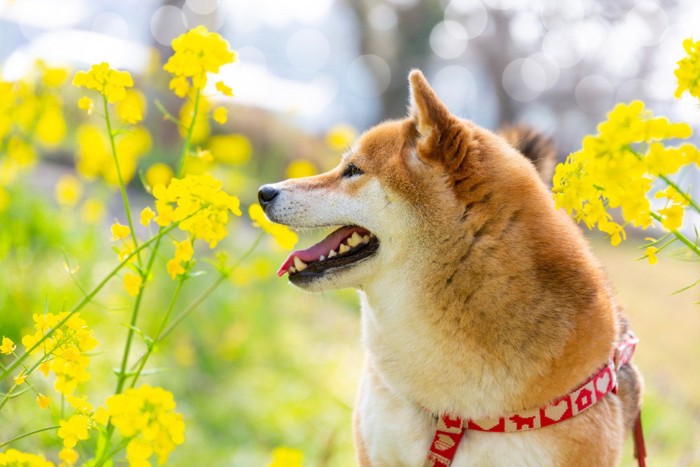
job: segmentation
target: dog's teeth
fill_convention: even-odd
[[[341,244],[338,251],[340,253],[338,254],[343,254],[349,251],[350,249],[349,245]]]
[[[370,239],[370,236],[368,235],[366,235],[362,237],[362,243],[365,244],[369,243]]]
[[[299,272],[303,271],[307,267],[306,263],[305,263],[297,257],[295,255],[294,260],[294,265]]]
[[[294,267],[290,267],[289,269],[289,273],[292,274],[297,272],[297,271]]]
[[[348,238],[347,243],[350,247],[355,247],[360,244],[362,239],[357,232],[354,232],[350,238]]]
[[[319,261],[323,261],[327,258],[326,257],[322,255],[319,257]]]
[[[337,255],[337,254],[335,250],[331,250],[328,254],[328,258],[331,258]]]

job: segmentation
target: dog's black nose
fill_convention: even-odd
[[[263,185],[258,192],[258,197],[260,205],[265,209],[278,195],[280,191],[270,185]]]

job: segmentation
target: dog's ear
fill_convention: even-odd
[[[439,99],[428,83],[424,75],[418,70],[414,70],[409,73],[410,95],[410,101],[409,116],[413,119],[416,131],[417,144],[418,150],[423,149],[425,153],[430,153],[438,144],[443,136],[440,134],[448,128],[453,117],[445,106]]]

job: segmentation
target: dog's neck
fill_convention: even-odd
[[[372,362],[389,388],[432,412],[457,411],[463,416],[485,418],[544,404],[568,391],[608,359],[616,332],[608,298],[593,294],[594,284],[582,283],[576,269],[585,268],[592,277],[599,277],[582,241],[563,247],[551,238],[553,250],[546,260],[528,253],[528,245],[518,244],[516,239],[531,238],[541,241],[547,234],[544,225],[528,226],[516,211],[506,215],[501,223],[490,223],[491,233],[474,231],[466,234],[470,239],[458,250],[451,244],[439,250],[440,239],[428,243],[425,252],[417,251],[413,258],[377,274],[373,282],[363,286],[363,340]],[[510,249],[496,248],[491,242],[512,242]],[[574,278],[566,283],[552,281],[566,276],[567,272]],[[520,228],[534,229],[524,236]]]

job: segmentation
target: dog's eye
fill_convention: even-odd
[[[342,174],[342,177],[347,178],[354,177],[352,176],[360,175],[364,173],[363,171],[353,164],[352,163],[347,166]]]

